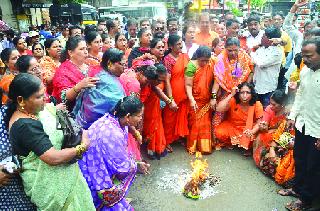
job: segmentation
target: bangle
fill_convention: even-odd
[[[72,88],[75,93],[78,94],[79,92],[81,92],[76,89],[76,85]]]
[[[212,94],[211,92],[212,98],[213,99],[217,99],[217,94],[213,92]]]
[[[173,102],[173,98],[169,98],[169,101],[166,103],[169,105]]]
[[[76,147],[76,153],[78,157],[82,157],[82,154],[86,151],[86,147],[85,144],[81,143],[81,144],[76,146],[75,149]]]

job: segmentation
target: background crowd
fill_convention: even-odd
[[[308,2],[297,1],[286,16],[281,13],[273,14],[271,18],[262,20],[258,13],[252,13],[242,25],[231,12],[220,18],[210,13],[202,13],[181,23],[175,18],[152,20],[129,20],[123,29],[118,20],[100,19],[97,26],[91,25],[85,27],[75,26],[33,29],[27,34],[14,35],[7,31],[0,44],[2,67],[0,82],[1,93],[0,166],[0,210],[133,210],[126,195],[137,173],[148,174],[151,166],[145,159],[159,159],[173,152],[172,143],[177,142],[185,146],[187,152],[192,154],[198,151],[204,154],[211,154],[214,150],[238,148],[245,156],[251,157],[259,169],[285,188],[279,191],[280,195],[299,198],[285,205],[288,210],[303,210],[312,206],[312,202],[319,196],[320,184],[320,102],[320,21],[316,20],[306,23],[302,32],[295,27],[294,20],[297,10]],[[80,144],[73,147],[64,147],[65,135],[59,128],[58,112],[68,112],[83,131]]]

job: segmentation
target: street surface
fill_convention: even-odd
[[[186,198],[179,191],[174,191],[167,189],[159,188],[159,184],[163,177],[167,177],[171,175],[178,174],[184,169],[191,170],[190,161],[194,156],[189,155],[179,143],[173,146],[174,152],[159,161],[150,161],[152,167],[150,175],[138,175],[133,185],[130,190],[128,197],[133,199],[132,204],[136,211],[191,211],[195,210],[200,211],[212,210],[227,211],[285,211],[284,205],[293,199],[290,197],[283,197],[275,193],[280,187],[256,168],[252,159],[245,157],[237,150],[224,150],[212,152],[213,154],[205,156],[209,165],[210,173],[221,178],[221,183],[215,187],[216,193],[212,196],[205,199],[193,200]],[[162,184],[164,186],[169,184]]]

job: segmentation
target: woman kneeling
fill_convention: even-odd
[[[286,128],[286,111],[287,95],[281,90],[275,90],[270,99],[270,105],[266,109],[264,113],[263,119],[259,125],[260,132],[254,144],[254,159],[257,166],[267,175],[274,178],[278,184],[283,184],[291,180],[294,176],[294,165],[292,145],[291,141],[293,138],[293,131],[288,131]]]
[[[227,112],[226,120],[216,127],[215,131],[216,135],[216,138],[223,142],[225,146],[232,147],[232,145],[237,145],[247,150],[251,148],[253,141],[259,129],[259,121],[263,115],[263,108],[261,103],[257,100],[257,96],[254,89],[253,85],[249,83],[245,82],[234,88],[233,88],[232,92],[224,99],[218,103],[216,111],[221,112]]]
[[[89,140],[91,141],[90,147],[86,153],[85,152],[82,159],[78,162],[83,174],[86,179],[92,195],[95,206],[99,210],[133,210],[130,204],[124,198],[132,183],[138,168],[142,173],[148,173],[149,164],[142,162],[136,163],[134,159],[128,155],[128,126],[136,126],[142,120],[143,110],[143,105],[137,97],[133,96],[128,96],[118,102],[114,109],[113,114],[106,114],[91,125],[88,131]]]

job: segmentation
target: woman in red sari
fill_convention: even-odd
[[[12,42],[13,42],[13,43],[15,47],[18,51],[20,55],[32,55],[32,51],[28,49],[28,48],[25,38],[21,37],[15,37]]]
[[[216,138],[220,141],[226,146],[231,147],[234,145],[236,145],[246,150],[245,154],[246,156],[251,154],[249,150],[252,146],[252,143],[259,130],[259,122],[263,115],[263,107],[261,103],[257,99],[257,95],[252,84],[250,83],[244,82],[237,87],[233,88],[232,92],[224,99],[218,103],[216,111],[221,112],[227,112],[226,119],[220,124],[215,128]]]
[[[168,39],[168,46],[170,50],[170,53],[164,57],[163,62],[164,65],[167,69],[168,73],[167,77],[169,81],[170,87],[167,87],[167,96],[173,100],[174,100],[178,107],[177,111],[171,110],[167,105],[163,110],[163,122],[168,151],[172,151],[171,143],[177,140],[181,137],[185,137],[189,134],[187,114],[188,115],[189,104],[184,85],[185,84],[184,75],[185,69],[189,61],[189,58],[187,54],[182,53],[182,38],[177,35],[170,35]]]
[[[144,113],[143,132],[143,138],[149,142],[147,147],[148,151],[148,156],[152,159],[158,159],[166,155],[166,141],[164,133],[161,110],[160,105],[160,99],[170,106],[171,109],[176,110],[177,106],[172,104],[172,100],[163,93],[164,83],[167,76],[167,72],[165,67],[161,64],[156,64],[157,72],[157,80],[151,80],[150,84],[142,87],[140,94],[141,101],[143,102],[145,107]]]
[[[81,37],[76,36],[69,39],[66,44],[66,48],[62,60],[63,62],[56,71],[53,80],[53,91],[52,95],[57,99],[58,103],[63,102],[67,103],[69,111],[73,109],[76,98],[81,91],[86,88],[94,87],[97,82],[100,79],[93,76],[96,74],[95,69],[85,64],[84,62],[88,55],[86,43]]]
[[[190,105],[189,110],[188,116],[189,128],[189,135],[187,139],[187,149],[190,153],[194,153],[197,151],[204,153],[211,153],[213,145],[211,130],[212,112],[215,109],[216,101],[215,97],[210,95],[212,91],[215,86],[213,85],[214,79],[213,68],[215,61],[211,56],[211,48],[204,46],[200,46],[195,52],[192,60],[188,64],[185,73],[185,83],[186,93],[188,97]]]
[[[270,101],[270,105],[266,109],[262,120],[259,125],[260,132],[255,141],[253,147],[253,157],[256,164],[265,174],[275,179],[278,184],[283,184],[288,181],[294,177],[294,169],[293,150],[289,148],[290,143],[284,143],[278,144],[279,140],[283,133],[286,132],[286,117],[287,115],[286,106],[288,99],[287,95],[281,90],[275,90],[271,96]]]

